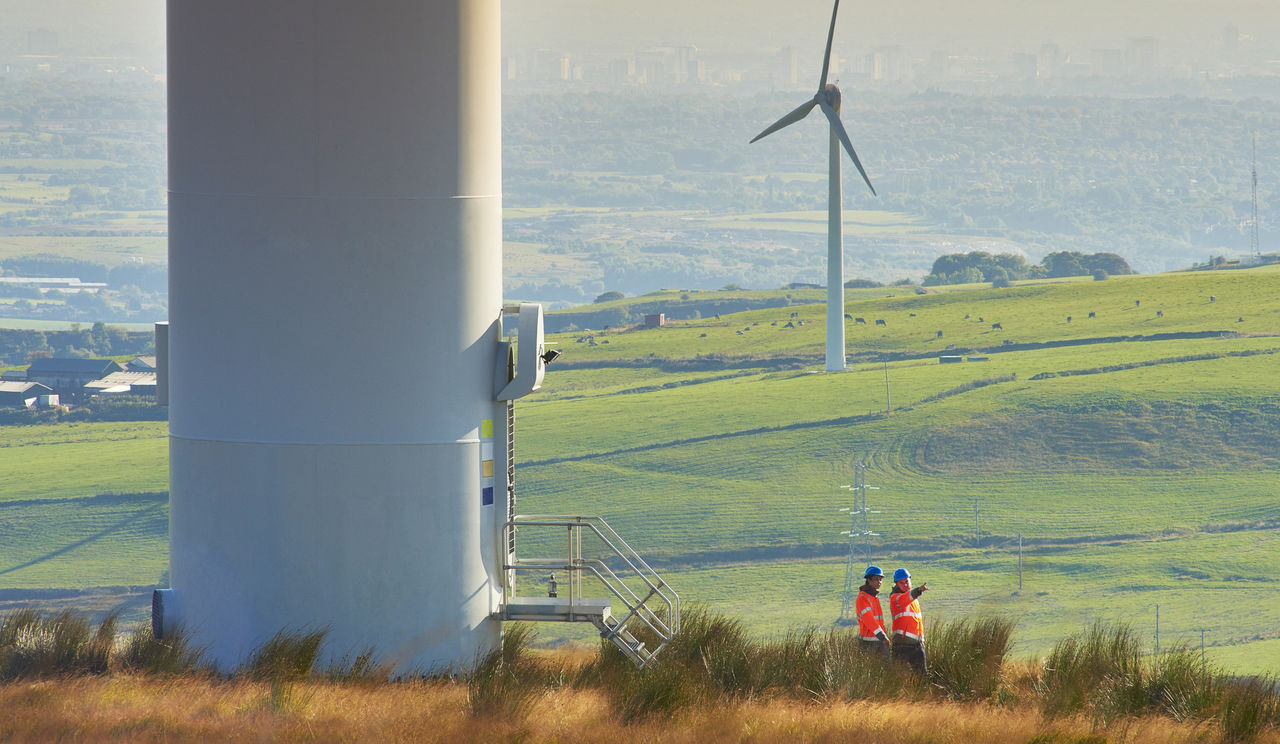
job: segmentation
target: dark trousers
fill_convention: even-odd
[[[889,653],[888,649],[884,643],[878,640],[874,641],[860,640],[860,646],[863,651],[876,657],[884,659],[887,662],[889,658]]]
[[[894,640],[893,651],[893,658],[898,661],[906,663],[915,671],[923,675],[927,673],[927,668],[925,651],[921,643],[898,635]]]

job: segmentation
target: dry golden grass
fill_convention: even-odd
[[[876,744],[991,742],[995,744],[1032,742],[1217,742],[1221,733],[1210,723],[1180,722],[1164,717],[1131,717],[1103,729],[1080,717],[1046,719],[1028,705],[1005,708],[982,704],[911,701],[824,703],[784,700],[725,702],[688,709],[671,719],[649,719],[630,725],[621,724],[600,691],[557,688],[541,693],[527,715],[516,721],[472,717],[468,712],[466,684],[446,682],[406,682],[387,684],[338,684],[312,681],[300,682],[283,695],[266,682],[187,676],[165,679],[143,676],[105,676],[11,683],[0,686],[0,741],[29,742],[505,742],[854,742]],[[1272,730],[1257,740],[1265,744],[1280,744],[1280,735]]]

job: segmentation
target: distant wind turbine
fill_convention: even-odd
[[[815,106],[820,108],[830,124],[829,176],[826,367],[828,372],[845,370],[844,337],[843,250],[842,228],[840,146],[845,149],[873,195],[876,193],[853,147],[839,116],[841,96],[838,86],[827,82],[830,65],[832,44],[839,0],[835,0],[818,90],[812,98],[779,120],[752,139],[753,143],[770,134],[805,118]]]

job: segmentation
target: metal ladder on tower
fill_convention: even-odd
[[[638,667],[646,667],[680,630],[679,595],[599,516],[516,515],[504,525],[503,544],[512,546],[515,530],[522,531],[521,546],[560,542],[553,535],[545,538],[544,533],[565,530],[567,549],[563,554],[548,558],[519,557],[510,552],[504,567],[504,600],[496,615],[503,621],[590,622],[601,634]],[[514,591],[516,572],[551,575],[547,596],[517,596]],[[595,579],[605,596],[589,597],[583,594],[583,575]],[[588,558],[583,551],[584,532],[601,552]],[[613,612],[614,600],[623,605],[616,617]],[[567,581],[555,582],[555,572],[561,572]],[[561,596],[560,586],[567,584],[567,596]]]

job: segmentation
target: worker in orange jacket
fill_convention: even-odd
[[[890,653],[890,642],[884,627],[881,605],[877,595],[884,577],[882,569],[875,565],[870,565],[864,575],[864,584],[860,588],[855,605],[860,637],[863,649],[882,655],[887,659]]]
[[[905,662],[922,675],[927,671],[924,643],[924,630],[923,619],[918,599],[927,589],[927,583],[923,583],[918,587],[912,589],[910,573],[904,568],[897,568],[893,574],[894,586],[890,596],[891,625],[893,634],[892,658]]]

